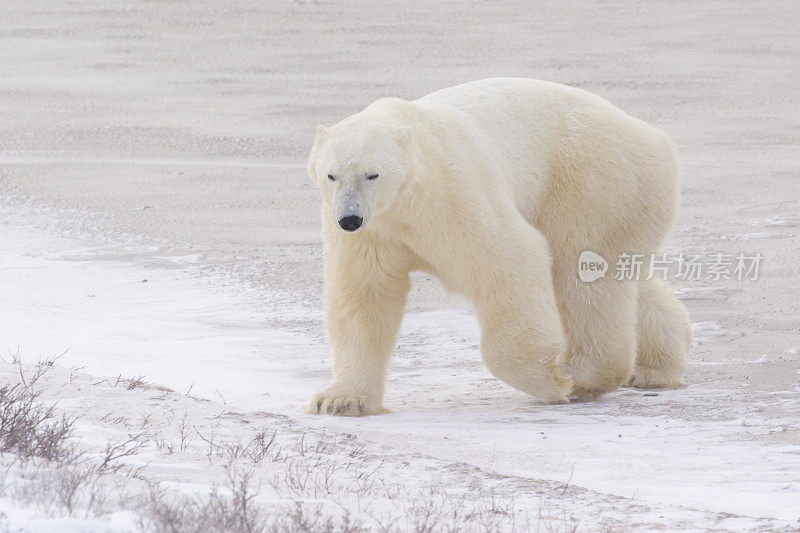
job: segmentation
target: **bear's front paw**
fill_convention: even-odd
[[[331,414],[343,416],[362,416],[387,413],[389,411],[381,406],[379,401],[377,402],[365,395],[351,394],[339,391],[324,391],[315,395],[310,404],[305,411],[310,414]]]
[[[544,402],[550,404],[563,404],[570,403],[570,396],[573,391],[573,383],[572,378],[567,375],[559,368],[554,368],[551,373],[548,379],[543,382],[538,383],[534,393],[535,396]]]

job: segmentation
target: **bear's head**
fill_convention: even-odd
[[[318,126],[315,141],[309,159],[308,172],[319,188],[328,216],[333,216],[338,227],[347,232],[353,232],[365,228],[371,219],[379,216],[392,205],[410,174],[409,146],[411,134],[411,127],[360,115],[354,115],[332,127]]]

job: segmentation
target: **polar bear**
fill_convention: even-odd
[[[619,254],[653,254],[671,226],[678,200],[678,175],[674,148],[665,134],[585,91],[545,81],[505,78],[476,81],[438,91],[414,101],[385,97],[329,128],[318,126],[307,170],[321,191],[327,329],[333,352],[333,383],[312,399],[308,412],[355,416],[384,413],[383,400],[388,364],[404,312],[411,272],[420,269],[438,278],[448,290],[465,295],[475,308],[481,331],[480,353],[490,373],[515,388],[547,402],[562,403],[574,399],[592,399],[628,383],[638,387],[670,387],[680,385],[689,360],[690,330],[686,309],[658,278],[627,281],[608,275],[589,283],[578,278],[578,258],[583,250],[592,250],[614,266]]]

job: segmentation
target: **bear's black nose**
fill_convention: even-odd
[[[353,215],[344,217],[339,220],[339,224],[341,228],[347,231],[354,231],[358,229],[362,224],[363,218],[356,215]]]

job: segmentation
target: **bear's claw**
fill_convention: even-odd
[[[342,416],[362,416],[385,413],[389,411],[380,406],[376,406],[374,402],[366,396],[352,395],[343,394],[339,395],[323,392],[316,395],[305,411],[309,414],[332,414]]]

